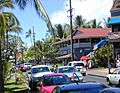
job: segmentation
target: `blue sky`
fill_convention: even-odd
[[[109,12],[112,6],[112,4],[113,0],[72,0],[72,7],[74,8],[73,15],[74,13],[73,18],[77,15],[81,15],[88,20],[94,19],[94,18],[98,20],[99,21],[103,20],[103,18],[106,18],[110,16],[110,12]],[[26,40],[25,36],[25,32],[26,32],[34,26],[34,30],[36,34],[36,40],[42,40],[43,37],[44,39],[46,34],[47,28],[45,22],[38,16],[35,10],[32,6],[28,5],[25,9],[24,11],[19,10],[19,8],[14,9],[13,13],[16,15],[20,22],[21,26],[23,29],[23,31],[21,35],[20,35],[22,38],[24,42],[28,44],[29,47],[30,43],[30,39],[28,37]],[[42,3],[45,9],[48,14],[53,25],[55,24],[62,23],[60,24],[69,23],[69,18],[66,17],[70,14],[66,12],[69,9],[68,0],[41,0]]]

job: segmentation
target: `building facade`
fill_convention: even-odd
[[[110,24],[112,28],[112,31],[110,35],[108,37],[109,41],[113,43],[114,49],[114,59],[116,59],[120,58],[120,0],[114,0],[113,3],[113,5],[110,12],[111,12],[111,18],[109,22],[109,26]]]
[[[74,59],[76,60],[80,60],[80,56],[81,57],[88,54],[93,51],[94,46],[100,42],[101,40],[106,39],[106,38],[108,35],[108,33],[112,30],[109,28],[79,28],[81,29],[77,29],[74,34],[73,37],[73,47]],[[59,56],[57,57],[56,58],[60,60],[64,60],[69,61],[71,58],[71,43],[70,38],[67,38],[58,42],[55,42],[55,45],[57,45],[59,50]]]

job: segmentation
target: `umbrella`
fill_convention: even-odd
[[[88,56],[83,56],[79,59],[82,60],[91,60],[92,58]]]

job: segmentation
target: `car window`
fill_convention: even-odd
[[[39,68],[34,68],[32,69],[32,73],[45,72],[49,72],[50,71],[48,67],[37,67]]]
[[[70,83],[70,79],[65,75],[66,76],[47,76],[43,77],[43,85],[46,86],[57,85],[66,84]]]
[[[117,70],[113,71],[113,74],[117,74],[119,72],[118,68]]]
[[[82,63],[75,63],[72,65],[77,66],[84,66],[84,64]]]
[[[59,73],[63,73],[70,72],[76,72],[76,69],[73,67],[66,67],[62,68],[59,68]]]

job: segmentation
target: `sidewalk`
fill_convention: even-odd
[[[96,69],[88,69],[87,72],[88,75],[96,76],[103,77],[105,78],[107,75],[109,71],[108,68],[96,68],[98,69],[94,68]],[[110,70],[111,72],[115,69],[114,68]]]

